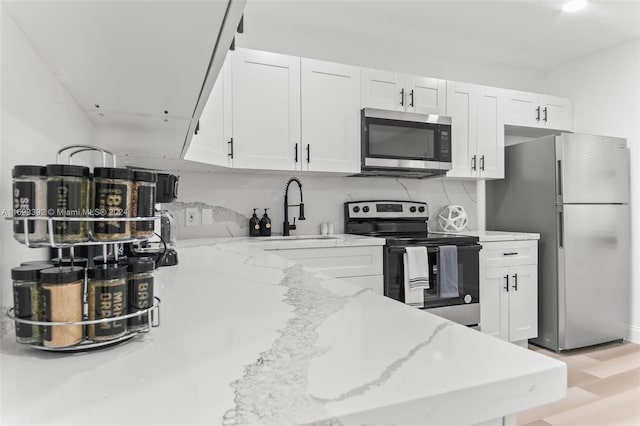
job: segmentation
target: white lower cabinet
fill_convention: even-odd
[[[363,288],[369,288],[379,294],[383,295],[383,259],[382,246],[360,246],[358,247],[345,247],[290,249],[281,249],[273,250],[274,254],[281,256],[331,276],[342,279]]]
[[[538,306],[537,240],[527,240],[527,241],[489,242],[482,242],[483,249],[480,254],[480,293],[481,315],[480,327],[482,332],[512,342],[524,342],[528,339],[537,337]]]

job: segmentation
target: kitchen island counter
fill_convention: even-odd
[[[0,359],[1,377],[0,424],[99,425],[290,424],[457,425],[482,423],[562,398],[566,392],[566,364],[405,305],[303,267],[241,241],[200,241],[198,245],[186,244],[179,248],[180,265],[157,270],[156,284],[162,297],[160,326],[147,335],[118,346],[89,353],[69,355],[42,352],[14,343],[13,333],[2,341]]]

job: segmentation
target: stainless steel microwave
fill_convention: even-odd
[[[416,178],[422,178],[444,174],[452,168],[451,155],[451,118],[437,115],[364,108],[361,112],[361,176],[386,176]]]

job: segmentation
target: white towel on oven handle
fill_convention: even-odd
[[[403,257],[404,269],[404,281],[405,303],[413,306],[424,307],[424,290],[430,288],[430,281],[428,257],[426,247],[422,246],[420,247],[406,247]]]

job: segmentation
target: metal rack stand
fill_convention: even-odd
[[[121,321],[140,316],[147,315],[148,326],[138,330],[127,330],[123,336],[104,341],[92,341],[86,339],[77,344],[65,347],[53,348],[37,344],[25,344],[35,349],[58,352],[70,352],[96,349],[114,345],[128,340],[140,334],[146,334],[153,328],[160,326],[160,314],[159,309],[161,301],[159,297],[154,297],[154,302],[151,307],[115,317],[92,320],[88,318],[88,285],[85,269],[85,275],[83,289],[83,320],[66,322],[36,321],[15,317],[15,307],[9,308],[6,313],[7,317],[16,323],[35,326],[51,327],[76,325],[81,326]],[[114,218],[106,217],[61,217],[39,216],[11,216],[4,219],[14,221],[24,221],[24,244],[28,247],[33,248],[48,247],[58,249],[58,257],[62,258],[62,249],[69,247],[71,262],[74,258],[74,247],[81,246],[92,246],[101,245],[105,260],[111,246],[116,261],[120,245],[128,243],[141,242],[148,238],[131,238],[109,241],[98,241],[94,239],[91,231],[88,232],[88,241],[73,243],[57,243],[54,238],[54,221],[104,222],[114,221]],[[81,152],[94,151],[102,153],[102,166],[106,167],[108,154],[111,158],[112,167],[116,167],[116,157],[112,152],[90,145],[70,145],[59,150],[57,154],[57,163],[61,165],[61,156],[65,151],[74,150],[68,154],[67,163],[71,164],[72,158]],[[35,242],[29,240],[29,221],[43,221],[47,221],[47,241]],[[138,222],[155,220],[159,217],[118,217],[116,221]]]

